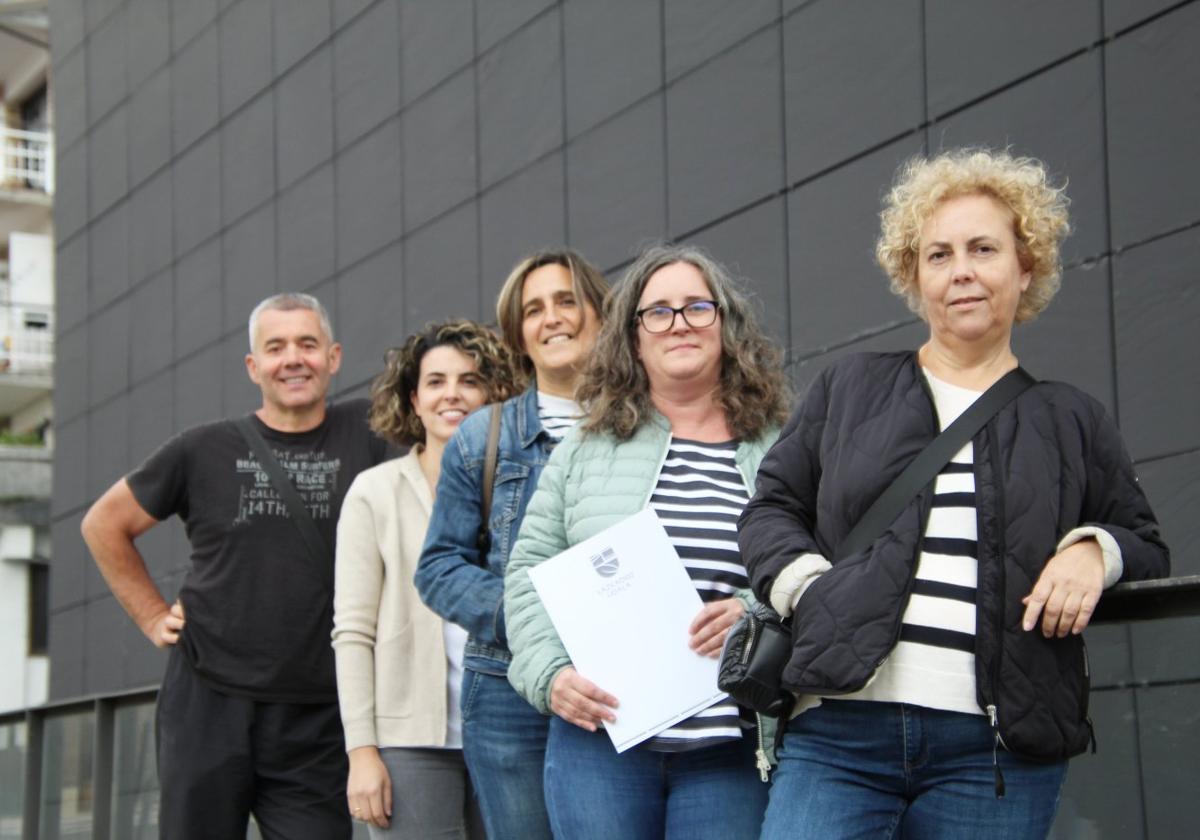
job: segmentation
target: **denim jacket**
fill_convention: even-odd
[[[497,406],[489,406],[467,417],[446,446],[426,540],[414,579],[420,597],[436,614],[467,629],[469,637],[464,654],[464,666],[478,672],[505,676],[510,659],[503,610],[503,581],[506,566],[529,500],[555,443],[539,422],[536,385],[500,405],[502,420],[489,526],[491,545],[486,557],[481,557],[476,541],[481,516],[483,467],[490,416]]]

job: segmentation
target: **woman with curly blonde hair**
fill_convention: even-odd
[[[393,444],[412,447],[408,454],[360,473],[347,492],[337,530],[333,635],[340,706],[350,766],[346,797],[353,817],[368,824],[372,837],[483,836],[461,748],[461,721],[458,710],[465,631],[440,619],[419,601],[412,579],[426,533],[445,444],[469,413],[488,402],[505,400],[515,391],[511,355],[489,328],[460,319],[431,325],[385,355],[385,368],[371,386],[371,429]]]
[[[736,520],[753,489],[754,473],[786,414],[787,390],[777,351],[762,331],[745,296],[720,264],[695,247],[666,245],[649,248],[632,265],[610,299],[595,350],[577,394],[587,413],[579,428],[554,451],[537,487],[505,576],[505,600],[513,659],[508,679],[537,710],[552,715],[546,751],[546,802],[556,838],[757,838],[767,794],[755,765],[765,774],[767,763],[763,732],[752,733],[754,719],[726,697],[619,755],[598,727],[614,718],[617,699],[576,671],[532,585],[529,569],[648,506],[655,510],[704,604],[689,627],[679,627],[681,652],[717,657],[728,630],[752,598],[736,542]]]
[[[1097,401],[1065,383],[1038,382],[1006,402],[866,548],[844,548],[860,517],[934,437],[1019,364],[1010,344],[1013,326],[1040,314],[1059,287],[1059,245],[1068,228],[1065,196],[1037,160],[981,150],[962,150],[907,162],[885,200],[877,256],[893,287],[929,325],[929,339],[915,352],[858,354],[837,361],[820,375],[761,465],[757,491],[739,523],[739,540],[755,593],[792,621],[793,653],[781,676],[798,701],[784,736],[762,838],[915,837],[1041,837],[1050,831],[1068,760],[1093,740],[1087,712],[1088,675],[1082,633],[1104,589],[1119,581],[1161,576],[1170,560],[1116,427]]]
[[[912,311],[922,314],[918,282],[919,247],[922,228],[936,208],[949,200],[969,196],[987,196],[1001,204],[1011,213],[1017,260],[1023,272],[1029,272],[1029,281],[1021,294],[1013,320],[1016,324],[1030,321],[1043,311],[1061,286],[1059,244],[1069,231],[1066,190],[1050,185],[1045,168],[1038,161],[980,150],[965,149],[943,154],[933,159],[913,158],[902,167],[881,211],[881,234],[876,247],[877,260],[887,275],[893,291],[904,298]]]

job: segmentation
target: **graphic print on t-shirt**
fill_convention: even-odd
[[[167,441],[126,478],[132,493],[146,512],[159,521],[177,514],[183,522],[191,550],[191,562],[178,593],[188,612],[188,624],[179,647],[205,682],[222,691],[268,702],[336,702],[335,670],[329,638],[332,629],[331,590],[326,575],[317,574],[307,546],[288,509],[233,420],[222,420],[187,429]],[[283,432],[252,420],[312,514],[323,543],[333,547],[343,496],[357,474],[387,458],[387,445],[371,433],[366,421],[368,404],[361,399],[330,406],[321,426],[302,432]],[[325,560],[332,571],[334,558],[331,550]]]
[[[329,520],[333,512],[333,501],[337,493],[341,458],[329,458],[324,451],[281,452],[273,449],[273,453],[314,520]],[[236,461],[237,474],[253,476],[253,486],[247,487],[244,481],[239,483],[239,498],[237,515],[233,522],[235,526],[251,523],[255,518],[270,517],[291,518],[286,502],[280,496],[269,476],[252,452]]]

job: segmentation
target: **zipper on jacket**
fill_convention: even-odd
[[[670,443],[673,436],[668,426],[661,454],[657,462],[656,468],[654,472],[654,478],[651,482],[648,490],[643,498],[640,510],[648,507],[656,486],[656,480],[661,474],[663,466],[669,455]]]
[[[875,662],[871,673],[861,685],[842,691],[830,691],[823,688],[820,692],[822,696],[833,697],[846,694],[850,694],[861,690],[870,684],[881,667],[886,663],[899,641],[903,626],[903,616],[911,597],[914,588],[917,571],[918,558],[915,558],[910,567],[909,574],[905,589],[903,605],[898,612],[891,634],[891,641],[885,653]],[[929,518],[932,512],[932,498],[928,509],[923,516],[920,533],[924,534],[927,529]],[[918,494],[918,505],[923,504],[922,495]],[[918,540],[918,554],[920,549]]]
[[[917,545],[917,556],[913,558],[905,588],[903,605],[898,611],[891,635],[891,642],[885,653],[875,664],[874,669],[868,677],[867,682],[850,692],[860,690],[873,679],[879,668],[883,666],[898,643],[903,629],[903,617],[911,598],[915,583],[919,562],[920,542],[928,527],[928,521],[931,516],[933,507],[932,494],[930,494],[928,508],[921,517],[921,525]],[[923,496],[928,488],[923,488],[917,496],[918,505],[923,505],[925,500]]]
[[[1005,781],[998,763],[998,750],[1002,745],[1007,750],[1000,733],[996,705],[988,705],[986,709],[989,716],[994,738],[993,743],[993,760],[995,795],[998,799],[1005,797]]]
[[[1086,643],[1081,636],[1080,640],[1083,659],[1083,669],[1085,680],[1085,700],[1090,692],[1090,661]],[[1089,714],[1085,714],[1084,721],[1088,728],[1089,736],[1090,752],[1094,755],[1097,751],[1097,742],[1093,722]]]
[[[763,722],[761,714],[755,712],[757,745],[755,753],[756,761],[756,765],[759,772],[760,778],[763,783],[768,783],[770,778],[770,763],[766,751]]]
[[[993,485],[996,491],[998,514],[996,518],[998,548],[996,553],[999,579],[998,593],[999,599],[999,614],[996,625],[996,650],[991,669],[991,684],[989,688],[989,703],[986,708],[990,718],[995,738],[993,749],[994,766],[996,775],[996,798],[1004,797],[1004,780],[997,761],[996,748],[1001,746],[1008,750],[1000,733],[996,702],[999,694],[1000,671],[1004,646],[1004,623],[1006,583],[1006,544],[1004,526],[1006,519],[1006,501],[1002,482],[995,476],[1001,464],[997,438],[994,432],[995,417],[984,427],[989,435],[988,446],[993,472]],[[976,491],[978,500],[978,481]]]
[[[740,664],[743,666],[747,665],[755,645],[755,638],[757,634],[757,623],[753,621],[747,622],[748,634],[746,643],[743,648],[742,654],[740,658]]]
[[[917,554],[913,559],[905,589],[903,605],[898,612],[891,636],[891,642],[886,652],[875,664],[872,672],[864,685],[845,693],[852,693],[865,687],[887,660],[899,641],[903,626],[903,616],[910,600],[915,583],[919,561],[921,540],[928,529],[928,521],[932,514],[934,493],[930,492],[929,497],[929,507],[921,516],[920,529],[918,533]],[[937,438],[941,431],[940,421],[937,410],[937,406],[927,380],[921,369],[915,353],[913,357],[916,365],[915,376],[930,406],[933,421],[931,441]],[[936,485],[936,476],[932,483],[918,491],[916,498],[918,506],[924,504],[924,494]]]

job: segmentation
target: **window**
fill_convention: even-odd
[[[29,174],[25,179],[25,186],[31,189],[45,190],[47,186],[46,178],[47,156],[52,153],[45,142],[24,139],[16,141],[16,146],[19,150],[18,164]],[[24,131],[44,133],[49,130],[48,113],[48,88],[44,83],[19,105],[21,127]]]
[[[24,770],[27,751],[26,726],[24,720],[13,720],[0,724],[0,840],[20,840],[24,825],[23,811],[25,788]]]
[[[49,570],[46,564],[38,562],[29,564],[29,582],[28,586],[29,598],[28,608],[29,624],[29,655],[46,655],[48,650],[48,621]]]
[[[45,720],[43,734],[43,758],[41,782],[40,836],[62,840],[84,840],[92,835],[93,813],[93,772],[92,761],[95,732],[95,712],[89,711],[49,715]]]
[[[42,84],[39,88],[32,93],[20,104],[21,126],[28,131],[46,131],[48,127],[48,89],[46,84]]]
[[[118,705],[114,711],[114,724],[111,837],[132,840],[153,840],[158,837],[158,804],[159,795],[154,734],[155,704],[151,701]]]

